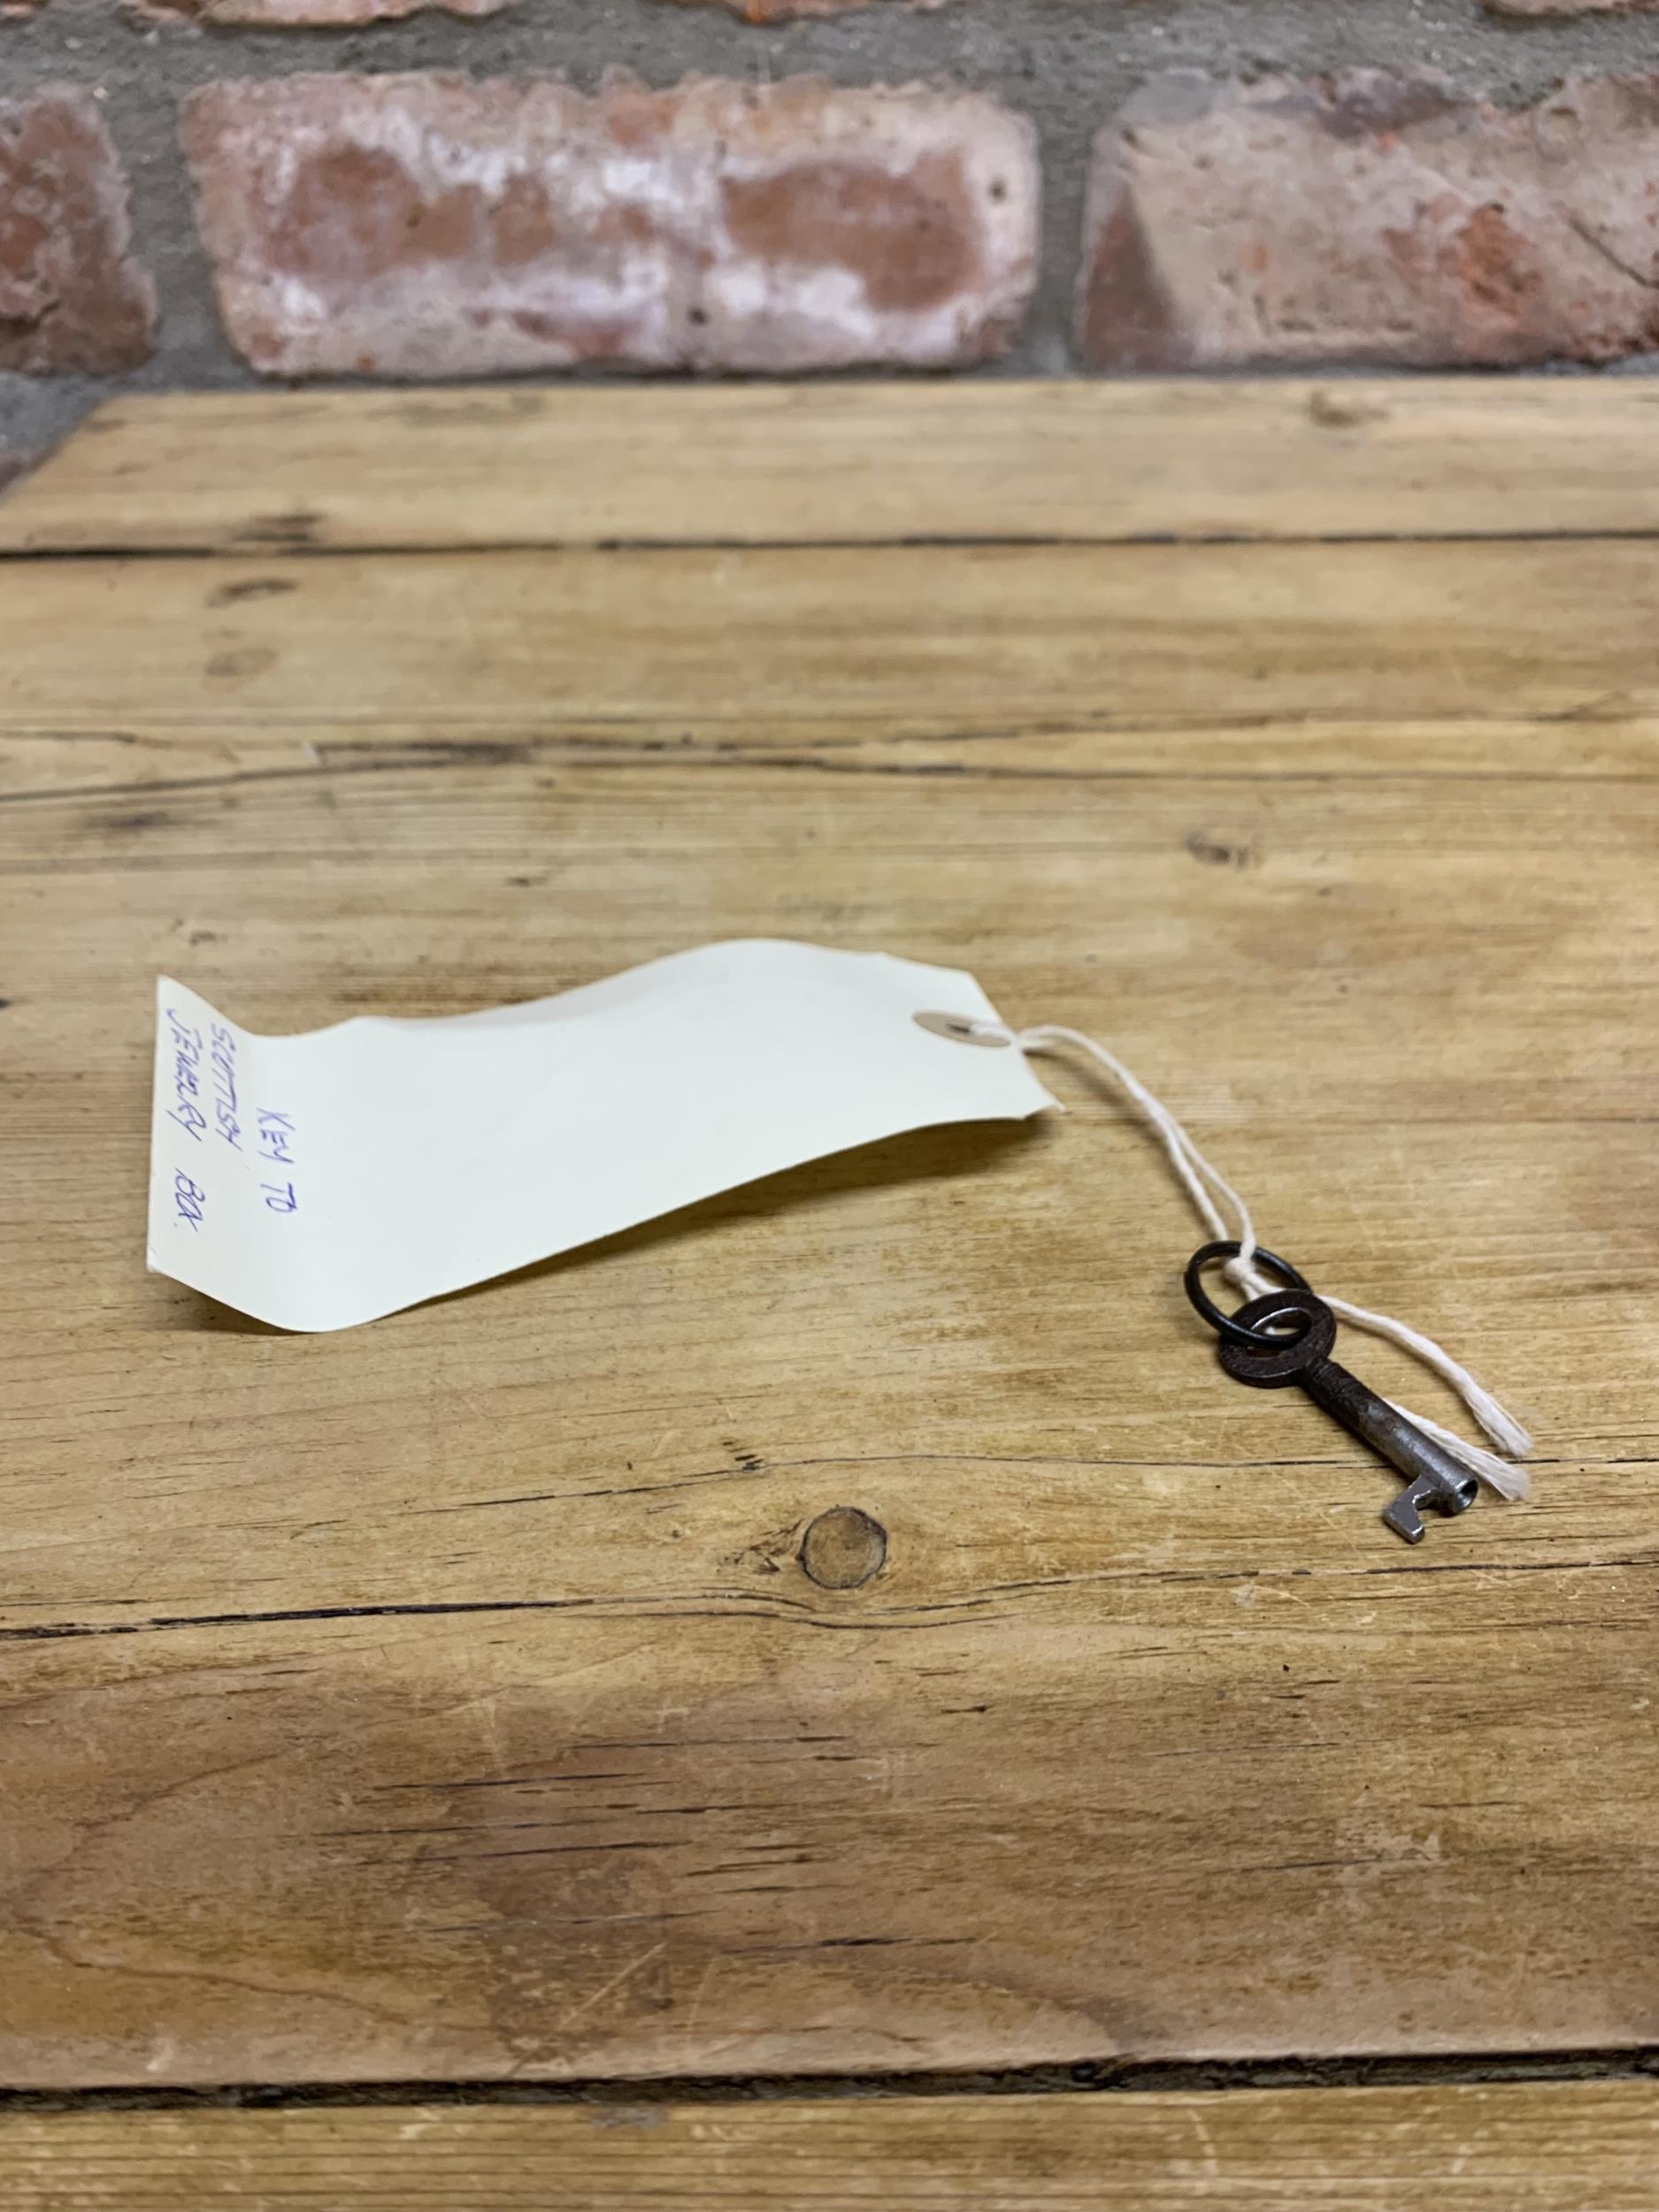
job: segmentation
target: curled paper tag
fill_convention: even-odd
[[[181,985],[159,981],[148,1251],[150,1266],[265,1322],[300,1332],[341,1329],[526,1265],[763,1176],[914,1128],[960,1121],[1023,1118],[1055,1104],[1018,1050],[971,1050],[914,1018],[925,1010],[995,1022],[995,1011],[971,975],[892,958],[773,941],[734,941],[681,953],[552,998],[437,1020],[361,1018],[298,1036],[268,1037],[244,1031]]]

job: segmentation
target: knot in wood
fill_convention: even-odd
[[[840,1506],[825,1511],[810,1524],[803,1536],[798,1557],[805,1572],[815,1583],[828,1589],[846,1590],[862,1586],[879,1571],[887,1557],[887,1540],[884,1527],[868,1514],[854,1507]]]

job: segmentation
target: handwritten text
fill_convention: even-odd
[[[267,1161],[291,1166],[295,1164],[296,1125],[290,1116],[274,1110],[261,1108],[257,1110],[259,1153]],[[267,1209],[279,1213],[291,1214],[298,1209],[298,1200],[293,1181],[261,1183]]]
[[[242,1149],[236,1080],[236,1040],[234,1033],[216,1021],[210,1027],[211,1064],[216,1123],[219,1135],[235,1150]]]
[[[167,1115],[191,1135],[194,1141],[200,1143],[209,1125],[200,1102],[203,1043],[201,1033],[186,1023],[171,1007],[165,1013],[173,1049],[173,1079],[175,1100]]]
[[[175,1218],[185,1222],[194,1231],[198,1230],[204,1217],[206,1192],[183,1171],[175,1171]]]
[[[265,1158],[287,1164],[294,1164],[293,1143],[295,1133],[294,1122],[286,1114],[261,1108],[257,1111],[259,1150]]]

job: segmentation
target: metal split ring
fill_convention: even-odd
[[[1186,1294],[1199,1316],[1226,1341],[1255,1353],[1284,1347],[1286,1340],[1282,1332],[1242,1325],[1221,1311],[1203,1288],[1202,1273],[1213,1262],[1238,1258],[1243,1249],[1240,1240],[1218,1240],[1205,1245],[1194,1254],[1182,1277]],[[1305,1292],[1311,1290],[1305,1278],[1286,1261],[1259,1245],[1253,1249],[1253,1262],[1261,1263],[1276,1273],[1289,1289]]]

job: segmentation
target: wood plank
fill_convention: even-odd
[[[1659,2087],[1648,2080],[1391,2088],[782,2101],[712,2106],[415,2107],[19,2115],[0,2118],[0,2183],[12,2212],[196,2211],[220,2203],[261,2212],[319,2205],[396,2208],[429,2200],[477,2212],[659,2212],[663,2206],[771,2212],[1133,2212],[1247,2206],[1269,2212],[1653,2212],[1659,2204]]]
[[[1653,545],[1607,539],[1543,543],[572,550],[12,563],[0,603],[0,933],[9,1174],[0,1180],[0,2078],[23,2084],[503,2079],[1642,2045],[1655,2041],[1651,1681],[1659,1248],[1647,1033],[1659,980]],[[1174,1279],[1195,1233],[1148,1142],[1074,1070],[1065,1125],[926,1135],[810,1170],[343,1338],[283,1339],[140,1271],[150,977],[180,971],[255,1026],[303,1026],[357,1009],[433,1012],[554,990],[705,937],[779,933],[975,966],[1006,1011],[1104,1034],[1189,1118],[1312,1273],[1441,1333],[1520,1401],[1541,1436],[1538,1502],[1476,1511],[1404,1554],[1379,1530],[1379,1476],[1312,1410],[1228,1387]],[[841,1503],[883,1522],[888,1562],[861,1590],[825,1592],[801,1568],[803,1530]],[[1403,1361],[1366,1347],[1367,1377],[1418,1400]]]
[[[1307,774],[1227,773],[1217,738],[1189,772],[1179,731],[1071,731],[1064,762],[1005,732],[999,773],[964,772],[845,772],[833,751],[653,753],[619,725],[613,749],[350,754],[265,780],[223,773],[149,801],[95,788],[0,808],[11,1172],[0,1186],[7,1452],[0,1488],[3,1678],[0,2078],[30,2083],[521,2078],[1000,2064],[1079,2058],[1638,2045],[1654,2040],[1651,1636],[1659,1248],[1643,1024],[1659,977],[1652,893],[1659,786],[1640,732],[1580,774],[1576,725],[1535,723],[1528,772],[1395,772],[1389,727],[1373,720]],[[1194,1232],[1147,1143],[1079,1074],[1059,1071],[1073,1118],[1022,1139],[956,1131],[823,1164],[560,1263],[342,1337],[285,1340],[139,1272],[150,977],[172,965],[258,1026],[303,1025],[360,1006],[431,1012],[560,987],[700,937],[770,930],[976,965],[1006,1010],[1097,1030],[1187,1114],[1310,1271],[1444,1334],[1524,1403],[1542,1438],[1537,1503],[1481,1509],[1405,1554],[1377,1525],[1384,1486],[1310,1408],[1234,1391],[1216,1372],[1174,1280]],[[839,1503],[882,1520],[889,1564],[864,1590],[825,1593],[799,1567],[802,1529]],[[213,744],[185,655],[149,695]],[[319,713],[331,676],[315,659],[288,695]],[[1412,1396],[1405,1365],[1367,1346],[1366,1374]],[[237,742],[288,741],[250,715]]]
[[[12,1041],[61,1106],[72,1083],[111,1085],[102,1129],[127,1127],[132,1102],[118,1076],[146,1048],[151,973],[170,964],[253,1028],[310,1027],[367,1007],[416,1015],[542,995],[709,936],[788,934],[974,966],[1013,1018],[1092,1025],[1211,1132],[1271,1126],[1285,1099],[1286,1036],[1298,1052],[1298,1118],[1380,1138],[1402,1189],[1410,1168],[1391,1133],[1448,1124],[1530,1127],[1566,1120],[1624,1125],[1636,1142],[1653,1111],[1648,1068],[1628,1041],[1647,1018],[1655,980],[1651,923],[1659,789],[1654,772],[1605,778],[1391,773],[1386,728],[1353,738],[1347,773],[1186,773],[1178,737],[1162,735],[1167,772],[1110,774],[1118,739],[1092,738],[1099,773],[979,774],[972,741],[956,749],[959,772],[846,772],[838,751],[764,757],[634,752],[386,758],[373,773],[349,745],[267,778],[229,771],[142,791],[51,793],[4,807],[0,877]],[[65,1027],[55,994],[73,976],[78,1020]],[[1272,1172],[1271,1142],[1250,1172]]]
[[[1315,546],[882,548],[349,556],[305,563],[98,559],[12,566],[0,603],[0,732],[111,738],[157,724],[207,731],[324,722],[366,739],[388,726],[438,747],[513,729],[722,721],[773,745],[799,720],[939,731],[1344,721],[1540,719],[1565,724],[1570,758],[1582,723],[1653,719],[1659,705],[1650,612],[1659,584],[1659,543],[1601,539],[1578,542]]]
[[[1160,774],[1243,790],[1357,772],[1382,789],[1415,782],[1424,805],[1473,804],[1515,779],[1604,785],[1606,798],[1659,767],[1659,718],[1587,716],[1562,721],[1492,718],[1385,721],[1310,718],[1088,726],[1076,720],[979,722],[969,706],[944,729],[923,715],[757,721],[688,715],[605,722],[562,715],[553,702],[534,717],[450,727],[434,738],[431,726],[391,720],[343,726],[325,718],[191,725],[127,716],[120,730],[0,729],[0,804],[88,798],[116,814],[116,801],[230,790],[237,782],[424,774],[512,762],[565,781],[603,761],[678,780],[683,769],[749,766],[816,776],[1033,780],[1056,778],[1124,792]],[[1202,826],[1193,832],[1195,855],[1210,865],[1249,867],[1260,854]]]
[[[848,1442],[816,1471],[713,1467],[658,1492],[655,1525],[604,1582],[562,1540],[565,1486],[511,1508],[533,1594],[451,1608],[443,1582],[406,1570],[399,1595],[350,1618],[326,1614],[368,1594],[312,1578],[311,1614],[267,1585],[268,1617],[193,1610],[165,1572],[189,1540],[178,1512],[127,1563],[160,1612],[107,1633],[14,1638],[7,1646],[7,1878],[0,2063],[12,2084],[518,2079],[976,2068],[1005,2061],[1636,2047],[1653,2039],[1651,1549],[1575,1566],[1534,1523],[1526,1556],[1486,1509],[1418,1563],[1379,1549],[1373,1496],[1352,1471],[1254,1469],[1255,1537],[1205,1516],[1205,1495],[1242,1490],[1240,1465],[1056,1468],[1030,1434],[1023,1455],[942,1454],[905,1469]],[[863,1506],[889,1529],[891,1580],[820,1599],[795,1563],[798,1501]],[[408,1423],[410,1509],[448,1521],[452,1555],[486,1517],[420,1474],[434,1457],[432,1402],[387,1402],[382,1425]],[[228,1505],[245,1524],[283,1516],[265,1468]],[[1060,1491],[1015,1547],[1010,1494]],[[1620,1494],[1631,1525],[1653,1525],[1650,1470]],[[755,1394],[732,1425],[768,1438]]]
[[[112,400],[0,506],[0,551],[39,551],[711,543],[874,542],[906,539],[1317,538],[1654,532],[1659,526],[1659,392],[1643,380],[1430,379],[962,382],[164,395]]]

